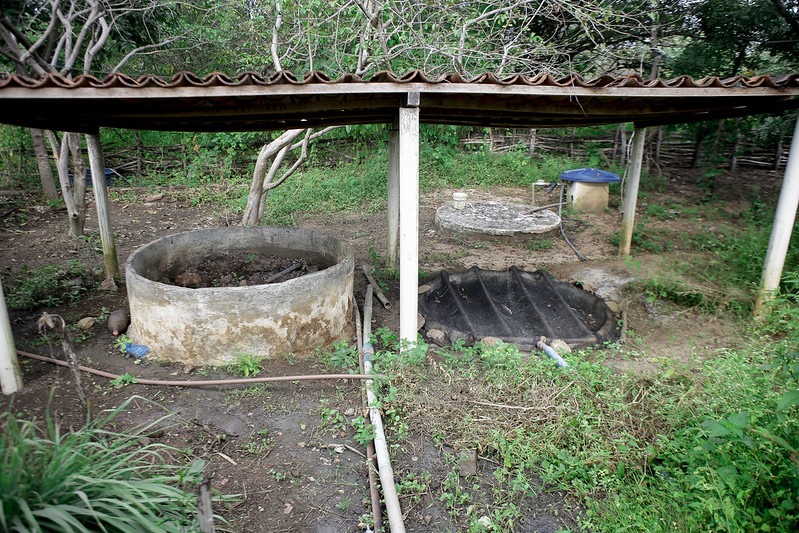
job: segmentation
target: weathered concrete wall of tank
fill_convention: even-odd
[[[149,346],[153,359],[199,365],[226,365],[243,353],[272,358],[291,352],[302,355],[351,337],[353,330],[351,302],[353,289],[354,257],[351,248],[330,236],[303,229],[247,227],[199,230],[165,237],[140,248],[127,261],[126,276],[131,322],[128,334],[134,341]],[[266,285],[191,289],[159,282],[211,256],[240,252],[298,257],[328,265],[325,269],[283,282]]]

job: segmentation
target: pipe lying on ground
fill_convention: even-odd
[[[374,390],[374,381],[368,378],[365,382],[370,419],[375,431],[374,443],[378,466],[378,472],[383,492],[386,510],[389,522],[389,528],[392,533],[405,533],[405,527],[397,493],[380,411],[376,406],[378,402]],[[363,336],[364,340],[363,349],[364,369],[365,375],[370,375],[372,370],[372,363],[371,359],[374,354],[374,349],[370,341],[371,331],[372,296],[373,290],[371,284],[367,288],[363,322],[364,328]]]
[[[554,360],[559,367],[564,368],[569,367],[568,363],[550,346],[545,343],[546,337],[542,337],[536,342],[536,347],[540,350],[544,351],[548,356]]]
[[[378,285],[375,279],[372,274],[373,268],[369,265],[366,264],[361,267],[364,274],[369,282],[374,288],[374,294],[385,308],[388,309],[391,307],[391,304]]]
[[[368,441],[367,448],[368,476],[374,526],[374,531],[380,532],[382,529],[382,511],[380,495],[377,485],[377,467],[375,449],[373,441]],[[363,345],[363,333],[364,331],[356,298],[353,295],[352,304],[355,316],[356,328],[356,338],[359,356],[359,365],[360,373],[364,374]],[[362,403],[368,405],[366,395],[366,391],[364,387],[361,389]],[[366,419],[371,425],[371,419],[367,412]],[[367,303],[370,308],[369,314],[371,315],[371,302]]]
[[[316,375],[281,376],[245,378],[238,378],[214,380],[157,380],[134,377],[135,381],[127,384],[174,386],[190,387],[195,386],[209,386],[253,384],[274,382],[297,381],[342,379],[350,379],[371,380],[377,375],[355,374],[318,374]],[[66,367],[70,366],[67,362],[35,354],[17,350],[17,355]],[[79,364],[78,369],[91,374],[114,380],[122,376],[88,367]]]

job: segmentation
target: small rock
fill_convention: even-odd
[[[343,414],[347,417],[354,416],[355,414],[355,409],[351,408],[349,408],[345,410]]]
[[[417,330],[421,330],[421,328],[425,326],[426,321],[423,315],[419,313],[418,315],[417,313]]]
[[[154,202],[161,200],[165,197],[163,193],[159,193],[157,194],[151,195],[143,199],[145,203]]]
[[[430,290],[431,286],[427,284],[426,284],[418,287],[418,293],[421,294],[425,293]]]
[[[494,346],[502,342],[500,338],[492,336],[489,336],[482,338],[481,341],[484,346]]]
[[[77,327],[82,330],[90,330],[96,323],[96,319],[93,317],[87,317],[80,319],[77,323]]]
[[[468,477],[477,475],[477,460],[478,458],[476,450],[468,450],[460,453],[458,461],[459,467],[459,474],[464,477]]]
[[[283,504],[285,505],[283,512],[284,515],[288,515],[292,513],[293,509],[293,505],[292,505],[288,503]]]
[[[444,346],[447,342],[447,338],[446,334],[442,331],[437,329],[431,329],[427,331],[427,337],[433,342],[438,345]]]
[[[183,372],[184,374],[188,374],[192,373],[195,369],[195,366],[192,364],[186,364],[185,366],[184,364]]]
[[[298,447],[303,448],[306,446],[306,442],[302,441],[298,441],[300,442],[297,442]]]
[[[570,346],[564,341],[560,339],[554,339],[550,345],[558,354],[565,354],[572,353]]]
[[[487,516],[483,516],[479,519],[478,520],[478,524],[483,528],[487,530],[489,530],[493,529],[493,525],[491,519]]]

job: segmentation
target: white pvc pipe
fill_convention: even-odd
[[[398,119],[389,126],[389,147],[388,174],[387,229],[386,253],[385,260],[387,269],[396,269],[398,265],[399,243],[399,223],[400,215],[399,210],[400,200],[399,196],[400,164],[399,131]]]
[[[625,185],[623,207],[622,205],[623,215],[618,256],[628,256],[630,253],[640,179],[646,133],[646,128],[637,128],[634,132],[629,174]]]
[[[754,308],[754,315],[759,315],[762,310],[763,304],[770,300],[779,286],[787,254],[799,204],[799,117],[796,124],[777,206],[763,270],[760,286]]]
[[[400,340],[407,346],[412,346],[417,341],[418,321],[418,279],[419,175],[419,107],[401,107],[399,111],[399,152],[398,157],[399,167],[400,251]]]
[[[382,489],[391,533],[405,533],[404,521],[395,484],[383,423],[374,389],[373,379],[365,380],[366,391],[371,423],[375,430],[374,444],[378,467],[378,472]],[[363,351],[364,371],[367,375],[372,373],[372,366],[371,357],[375,354],[370,340],[372,300],[373,292],[372,285],[367,285],[366,299],[364,307],[364,340]]]
[[[1,281],[0,282],[0,386],[3,394],[8,395],[12,394],[21,389],[23,385],[16,352],[11,325]]]

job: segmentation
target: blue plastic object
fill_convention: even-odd
[[[113,169],[109,168],[104,168],[104,174],[106,185],[111,185],[111,183],[117,173]],[[90,167],[86,167],[85,172],[87,186],[91,187],[93,185],[92,174]],[[71,184],[73,181],[73,173],[69,171],[68,175]]]
[[[135,344],[130,342],[126,342],[125,345],[126,352],[128,355],[132,355],[139,359],[145,356],[150,351],[148,347],[143,345]]]
[[[593,168],[584,168],[580,169],[577,169],[565,171],[559,176],[562,181],[593,183],[616,183],[621,182],[621,178],[616,174],[606,171],[600,170]]]

